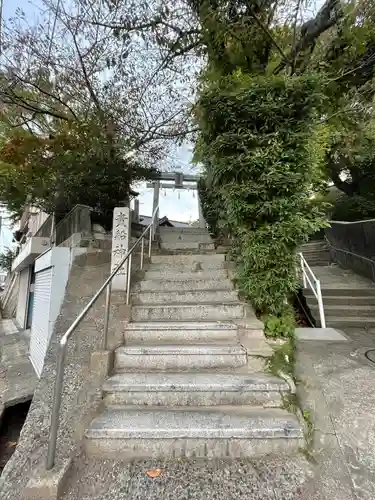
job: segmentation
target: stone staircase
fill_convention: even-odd
[[[326,241],[317,241],[315,242],[311,242],[303,245],[300,249],[303,255],[310,267],[313,266],[325,266],[329,265],[331,260],[329,250],[325,242]]]
[[[274,452],[297,450],[303,443],[303,433],[298,419],[283,408],[283,397],[290,392],[289,385],[283,380],[265,373],[265,358],[273,352],[263,338],[262,325],[255,317],[250,307],[239,300],[231,282],[224,254],[212,253],[213,244],[206,230],[190,228],[161,229],[161,251],[176,253],[154,255],[141,281],[134,286],[132,298],[131,319],[124,330],[124,345],[117,348],[114,354],[114,372],[102,386],[103,398],[102,411],[85,431],[85,450],[90,455],[106,458],[231,457],[256,456]]]

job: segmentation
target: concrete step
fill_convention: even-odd
[[[307,261],[308,265],[311,267],[325,267],[330,265],[330,262],[327,260],[323,261],[323,260],[320,261],[314,260],[312,261]]]
[[[311,250],[316,249],[327,249],[328,247],[327,243],[324,241],[320,241],[322,242],[315,242],[307,243],[301,246],[299,251],[303,251],[302,252]]]
[[[177,291],[184,292],[182,291],[215,290],[226,290],[233,289],[232,282],[227,278],[218,278],[216,279],[200,279],[178,280],[165,279],[163,280],[142,280],[137,288],[143,292],[150,292]]]
[[[355,317],[351,316],[333,317],[326,317],[326,326],[334,328],[370,328],[375,327],[375,314],[374,317]],[[315,318],[317,322],[317,326],[321,326],[318,318]]]
[[[227,340],[235,342],[237,338],[237,325],[232,323],[218,322],[195,322],[143,322],[129,323],[126,327],[124,337],[126,344],[130,344],[135,343],[142,344],[146,342],[150,344],[159,342],[170,343],[178,343],[185,342],[186,344],[193,343],[201,343]]]
[[[364,297],[369,296],[375,296],[375,283],[374,286],[362,287],[354,287],[356,288],[350,287],[346,288],[346,287],[327,288],[323,286],[322,289],[323,301],[325,297],[350,296]],[[313,291],[309,288],[304,289],[304,294],[306,297],[313,296]]]
[[[128,369],[151,370],[185,370],[195,368],[208,368],[237,367],[245,365],[247,360],[246,351],[239,345],[234,344],[230,345],[225,344],[221,345],[210,344],[172,345],[167,344],[165,345],[128,345],[117,348],[115,355],[115,369],[118,371],[127,371]]]
[[[316,253],[318,254],[304,254],[304,256],[307,261],[307,262],[312,261],[319,261],[324,260],[322,261],[330,260],[330,254],[320,253]]]
[[[348,317],[368,317],[375,316],[375,308],[367,305],[362,306],[358,305],[354,306],[342,305],[327,305],[323,298],[324,309],[326,318],[343,316]],[[319,315],[318,310],[318,306],[314,304],[310,308],[314,316]]]
[[[244,317],[244,304],[232,302],[233,303],[211,304],[175,304],[167,305],[163,304],[157,305],[138,305],[132,306],[131,313],[133,321],[164,321],[168,320],[175,321],[197,320],[218,321],[226,321],[234,319],[239,319]]]
[[[219,303],[238,302],[238,296],[236,291],[232,290],[201,290],[197,291],[180,291],[158,292],[142,292],[135,295],[132,300],[132,304],[175,304],[180,303],[185,304],[190,303],[194,304],[201,303]]]
[[[300,424],[295,416],[279,409],[265,409],[251,408],[241,414],[236,406],[234,410],[208,407],[197,409],[188,408],[179,409],[108,409],[93,421],[85,433],[85,449],[88,454],[94,456],[119,459],[140,458],[202,457],[219,458],[251,457],[280,452],[296,451],[303,443],[303,434]]]
[[[182,281],[198,279],[204,280],[215,279],[223,279],[228,278],[228,271],[225,269],[214,269],[201,271],[197,270],[195,271],[191,270],[188,272],[184,270],[184,272],[176,272],[175,270],[167,269],[162,270],[147,270],[145,273],[145,280],[157,280]]]
[[[374,306],[375,309],[375,296],[369,296],[365,297],[359,296],[331,296],[322,298],[325,306],[336,305],[341,306],[339,305],[345,306],[343,305],[350,306]]]
[[[273,407],[280,407],[282,403],[282,394],[290,393],[290,388],[286,382],[274,376],[261,374],[245,375],[235,375],[224,373],[156,373],[127,373],[117,374],[109,378],[103,385],[103,390],[106,394],[105,399],[107,406],[119,405],[184,406],[249,405]]]

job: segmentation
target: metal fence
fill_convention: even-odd
[[[73,234],[80,233],[85,236],[90,236],[92,231],[91,218],[91,208],[85,205],[77,204],[54,228],[54,215],[50,215],[36,233],[35,236],[51,238],[51,243],[57,246],[61,244],[73,235]]]
[[[51,237],[51,233],[53,229],[53,223],[54,217],[53,215],[49,215],[48,217],[35,234],[34,236],[39,237],[46,237],[50,238]]]
[[[77,204],[56,226],[54,232],[53,239],[54,245],[59,245],[65,241],[75,233],[80,233],[87,236],[91,235],[92,230],[91,221],[91,212],[92,210],[89,206]]]
[[[339,264],[343,267],[351,269],[360,274],[374,281],[375,281],[375,220],[365,220],[367,221],[351,222],[330,221],[331,227],[325,230],[325,234],[333,261]]]

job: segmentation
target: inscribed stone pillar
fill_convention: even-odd
[[[202,228],[206,228],[206,223],[203,214],[201,202],[198,189],[197,190],[198,205],[199,219],[199,227]]]
[[[153,205],[153,214],[159,204],[160,181],[158,180],[154,182]],[[159,224],[159,210],[158,208],[155,218],[155,222],[153,228],[153,235],[154,235]]]
[[[130,209],[127,207],[116,207],[114,210],[113,219],[112,242],[111,267],[112,272],[119,263],[124,256],[125,256],[129,249],[130,237]],[[112,290],[117,291],[126,291],[127,281],[127,261],[122,268],[118,272],[112,282]]]

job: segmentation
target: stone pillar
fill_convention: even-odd
[[[130,236],[130,211],[129,207],[117,207],[114,210],[113,219],[112,240],[111,270],[112,272],[129,250]],[[123,267],[117,273],[112,282],[112,291],[126,291],[127,281],[127,263],[125,263]]]
[[[198,207],[199,217],[199,227],[202,228],[206,228],[206,223],[203,214],[201,202],[199,192],[197,188]]]
[[[154,212],[158,206],[159,202],[159,201],[160,181],[158,180],[154,182],[153,205],[153,209],[152,213],[154,213]],[[156,214],[154,227],[153,228],[153,235],[154,235],[158,226],[159,220],[159,209],[158,209]]]

